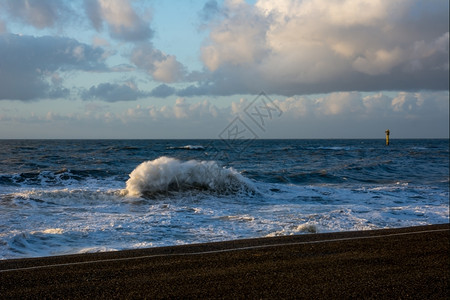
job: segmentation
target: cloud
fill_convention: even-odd
[[[85,100],[90,100],[94,99],[101,100],[109,102],[128,101],[132,101],[144,97],[148,96],[148,93],[140,91],[137,87],[133,82],[130,81],[123,84],[102,83],[96,86],[93,86],[87,90],[81,91],[80,96]]]
[[[36,28],[41,29],[53,27],[58,20],[60,20],[62,15],[68,13],[70,10],[63,1],[55,0],[41,0],[37,1],[21,0],[8,0],[3,3],[4,9],[12,16],[17,19],[29,24]],[[1,3],[0,7],[2,7]]]
[[[448,96],[448,92],[427,92],[423,93],[413,92],[398,92],[395,96],[391,96],[381,93],[373,94],[365,96],[359,92],[335,92],[320,97],[314,98],[304,96],[290,97],[281,100],[277,99],[273,101],[283,112],[283,117],[301,117],[309,120],[316,118],[323,120],[330,117],[338,117],[341,119],[357,119],[376,120],[379,118],[388,118],[392,120],[397,120],[400,124],[403,119],[411,118],[432,120],[435,117],[440,116],[444,119],[449,116],[448,110],[449,106]],[[247,105],[245,102],[233,110],[239,110]]]
[[[443,0],[430,2],[416,1],[385,1],[347,0],[343,1],[307,0],[282,0],[278,1],[260,0],[254,6],[241,1],[225,1],[220,13],[209,23],[210,33],[202,48],[202,60],[209,73],[209,80],[187,88],[180,93],[229,95],[263,90],[268,93],[290,96],[294,95],[340,91],[417,90],[425,89],[436,90],[449,90],[449,60],[448,1]]]
[[[85,0],[84,3],[86,13],[90,20],[94,28],[98,31],[102,30],[103,22],[107,24],[110,35],[116,39],[133,42],[147,40],[153,36],[153,31],[150,27],[150,24],[141,18],[135,11],[128,0]]]
[[[216,15],[220,13],[220,8],[218,3],[214,0],[208,0],[204,5],[202,9],[199,13],[200,18],[204,21],[208,21],[215,17]]]
[[[176,89],[165,84],[161,84],[155,88],[150,92],[150,96],[161,98],[164,98],[172,95],[175,93]]]
[[[0,21],[0,34],[6,33],[7,32],[7,28],[5,23],[1,20]]]
[[[448,92],[411,92],[365,94],[357,92],[339,92],[316,96],[277,97],[272,100],[283,112],[280,117],[265,120],[264,132],[243,112],[253,99],[244,98],[225,107],[217,107],[212,100],[196,101],[179,98],[173,103],[162,106],[150,105],[135,105],[128,107],[121,105],[115,108],[114,104],[100,105],[93,102],[84,102],[84,109],[65,113],[51,110],[26,116],[20,115],[19,111],[11,108],[0,110],[0,134],[11,138],[9,129],[13,126],[20,129],[14,137],[27,138],[33,137],[100,138],[221,138],[220,134],[238,115],[243,123],[261,138],[383,138],[385,129],[390,128],[392,138],[448,137],[449,131],[448,123],[449,109]]]
[[[142,69],[152,76],[154,80],[168,83],[180,81],[185,78],[186,74],[185,67],[181,63],[177,61],[176,57],[172,55],[168,55],[157,49],[153,48],[152,44],[142,44],[134,48],[131,56],[131,60],[138,68]]]
[[[165,105],[161,107],[153,106],[143,107],[139,105],[134,108],[129,109],[124,113],[115,115],[125,123],[132,122],[139,120],[148,120],[154,122],[178,122],[176,126],[184,127],[189,126],[186,121],[192,125],[192,123],[201,124],[207,124],[214,125],[210,122],[217,122],[226,121],[230,116],[230,108],[218,108],[210,102],[206,100],[204,101],[191,103],[183,98],[177,98],[174,105]]]
[[[236,7],[236,11],[230,11],[230,7],[226,7],[225,17],[219,25],[215,25],[209,36],[209,43],[202,48],[202,59],[207,68],[211,71],[215,71],[223,64],[230,64],[236,66],[245,66],[259,63],[265,55],[267,50],[265,46],[265,36],[269,25],[270,27],[269,19],[255,10],[249,5],[243,3]]]
[[[0,99],[21,100],[29,100],[45,98],[60,98],[68,95],[69,90],[63,87],[61,78],[58,72],[76,70],[88,71],[99,70],[106,70],[103,60],[103,51],[99,48],[93,48],[86,44],[80,43],[73,39],[47,36],[41,37],[26,36],[11,34],[0,35]]]

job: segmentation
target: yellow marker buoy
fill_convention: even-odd
[[[386,145],[389,145],[389,138],[390,132],[388,128],[385,132],[386,136]]]

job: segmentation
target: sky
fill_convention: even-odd
[[[152,0],[144,1],[122,0],[0,0],[0,139],[85,139],[185,139],[310,138],[384,138],[386,128],[390,130],[392,138],[449,138],[449,0],[255,0],[251,1],[237,0]]]

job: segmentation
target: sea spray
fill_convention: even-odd
[[[151,161],[147,161],[142,163],[131,172],[127,181],[125,193],[130,196],[138,196],[151,197],[158,194],[164,193],[195,190],[205,190],[215,194],[231,194],[241,192],[253,193],[256,191],[251,181],[243,176],[232,168],[227,168],[221,167],[214,161],[199,161],[195,160],[183,161],[169,157],[163,156]]]

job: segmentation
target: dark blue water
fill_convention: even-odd
[[[0,145],[0,254],[2,258],[37,256],[202,242],[242,238],[330,231],[359,230],[449,222],[449,140],[394,140],[386,147],[383,140],[259,140],[234,142],[217,140],[1,140]]]

